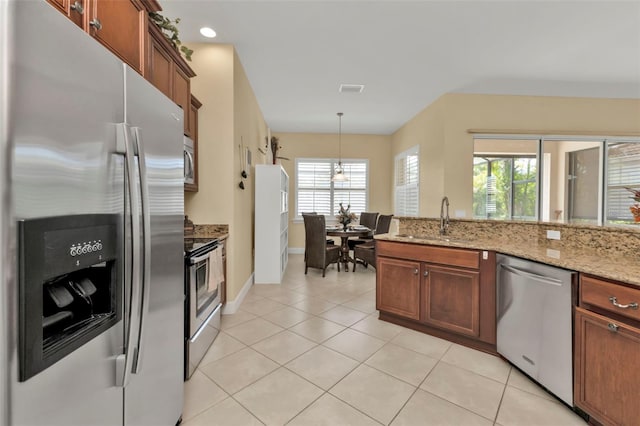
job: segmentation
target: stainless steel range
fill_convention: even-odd
[[[220,331],[221,297],[221,290],[224,279],[222,253],[224,244],[216,239],[185,239],[185,380],[189,379]]]

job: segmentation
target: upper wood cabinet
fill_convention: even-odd
[[[155,0],[46,0],[77,25],[82,28],[136,71],[144,75],[146,59],[147,21],[148,12],[156,12],[162,10]]]
[[[158,27],[149,19],[148,24],[148,34],[147,65],[143,76],[183,109],[184,117],[184,134],[194,139],[193,119],[190,117],[191,111],[190,79],[196,75],[179,52],[166,39]]]
[[[88,0],[86,29],[90,34],[142,75],[144,71],[144,64],[145,44],[147,29],[147,11],[139,0]]]
[[[84,28],[84,20],[85,4],[87,0],[46,0],[64,14],[73,22],[80,28]]]

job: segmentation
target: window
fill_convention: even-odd
[[[399,154],[395,158],[395,209],[394,214],[397,216],[418,216],[419,210],[419,153],[417,146]]]
[[[342,160],[342,165],[349,180],[345,182],[332,182],[331,178],[338,161],[334,159],[296,159],[296,217],[301,218],[302,212],[313,212],[330,217],[335,216],[339,209],[339,203],[343,203],[344,206],[351,205],[351,211],[358,215],[368,209],[368,159]]]
[[[632,194],[625,189],[625,187],[640,189],[640,143],[624,143],[608,142],[607,147],[606,178],[607,176],[606,199],[607,203],[606,214],[607,221],[612,224],[619,223],[633,223],[633,217],[629,209],[633,202],[630,198]]]
[[[473,192],[473,218],[483,218],[531,220],[537,217],[544,221],[553,221],[569,223],[616,224],[629,224],[634,222],[630,209],[634,202],[627,188],[640,189],[640,137],[612,138],[581,136],[503,135],[474,135]]]
[[[473,183],[473,217],[478,218],[505,219],[536,220],[536,209],[537,187],[536,181],[537,169],[537,159],[533,156],[524,156],[520,155],[495,157],[483,156],[474,156]]]

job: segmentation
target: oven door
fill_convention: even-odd
[[[189,337],[192,337],[214,310],[220,302],[220,283],[212,276],[211,259],[213,251],[200,256],[189,259],[189,293],[188,297],[189,307]]]

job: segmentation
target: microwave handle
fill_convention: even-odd
[[[189,177],[189,178],[193,177],[194,173],[194,169],[193,165],[194,161],[192,154],[190,151],[185,150],[184,153],[184,159],[185,177]]]
[[[135,151],[130,139],[130,128],[124,123],[120,123],[118,127],[117,139],[118,145],[118,152],[124,153],[127,178],[127,189],[130,201],[131,229],[132,263],[131,276],[127,276],[131,290],[131,300],[129,305],[127,337],[125,343],[125,353],[116,356],[116,386],[125,387],[129,383],[138,347],[133,343],[138,341],[138,334],[140,329],[139,320],[139,311],[141,294],[140,271],[141,267],[140,262],[140,209],[138,197],[138,189],[136,183]]]

